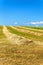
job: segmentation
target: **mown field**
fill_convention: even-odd
[[[43,27],[39,28],[41,27],[35,27],[21,26],[0,26],[0,65],[43,65]]]

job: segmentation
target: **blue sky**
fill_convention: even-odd
[[[39,26],[43,26],[43,0],[0,0],[0,25],[30,25]]]

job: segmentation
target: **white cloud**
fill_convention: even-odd
[[[30,24],[35,24],[33,25],[39,24],[43,24],[43,21],[39,21],[41,22],[30,22]]]
[[[43,21],[40,21],[36,22],[26,22],[25,24],[34,26],[38,27],[37,26],[43,25]]]

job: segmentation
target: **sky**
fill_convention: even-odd
[[[14,25],[19,26],[19,25],[26,26],[43,26],[43,0],[0,0],[0,25],[12,25],[16,26]]]

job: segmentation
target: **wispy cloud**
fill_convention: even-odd
[[[43,21],[38,21],[40,22],[28,22],[25,24],[29,25],[33,25],[38,26],[43,24]]]
[[[14,25],[17,25],[18,23],[19,22],[14,22]]]

